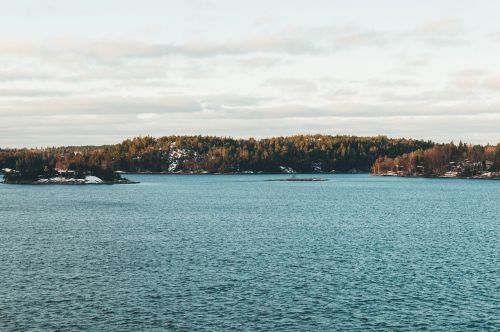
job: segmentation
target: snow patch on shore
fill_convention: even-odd
[[[66,178],[64,177],[55,177],[47,179],[40,179],[35,182],[35,183],[40,184],[101,184],[105,182],[101,179],[95,176],[86,176],[85,179]]]
[[[103,180],[95,176],[86,176],[85,179],[85,183],[88,184],[99,184],[103,183]]]
[[[296,173],[294,169],[292,167],[280,166],[280,168],[281,172],[287,174],[291,174]]]

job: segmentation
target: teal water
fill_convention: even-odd
[[[136,185],[94,186],[28,186],[0,185],[0,330],[137,331],[141,330],[218,331],[240,330],[257,331],[311,331],[334,330],[361,331],[499,331],[500,324],[500,181],[438,180],[371,177],[367,175],[326,175],[328,182],[266,182],[272,175],[230,175],[218,176],[136,175],[129,178],[142,182]]]

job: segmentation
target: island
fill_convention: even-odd
[[[120,172],[114,172],[108,169],[101,169],[95,168],[91,169],[65,170],[56,168],[52,169],[46,167],[42,170],[36,170],[26,167],[17,169],[4,168],[0,171],[3,175],[3,183],[8,184],[21,184],[44,185],[92,185],[115,184],[134,184],[139,183],[130,180],[121,176]]]
[[[328,181],[328,179],[320,178],[298,178],[292,177],[294,178],[276,179],[270,179],[266,181],[282,181],[299,182],[317,182]]]
[[[317,134],[256,139],[209,136],[191,136],[137,137],[112,145],[6,149],[0,149],[0,169],[4,169],[4,183],[69,184],[96,184],[133,183],[122,178],[121,174],[310,174],[341,173],[370,173],[376,176],[391,176],[445,178],[500,179],[500,144],[435,143],[431,141],[403,138],[389,138],[385,136],[362,137],[358,136],[322,135]]]

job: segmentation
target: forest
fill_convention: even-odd
[[[482,178],[500,178],[500,144],[483,146],[479,145],[463,144],[461,141],[457,146],[453,143],[445,144],[437,144],[428,149],[419,149],[396,157],[384,156],[379,157],[375,162],[372,168],[372,173],[376,175],[411,176],[423,176],[432,177],[436,176],[447,177],[458,177],[467,178],[471,177]]]
[[[409,139],[392,139],[384,136],[368,137],[316,135],[299,135],[297,136],[268,138],[264,139],[237,139],[226,137],[204,136],[169,136],[157,138],[147,136],[128,139],[118,144],[101,146],[59,147],[32,149],[0,149],[0,169],[12,169],[20,173],[16,176],[29,179],[58,170],[71,170],[79,172],[111,174],[111,172],[206,173],[281,173],[284,169],[300,173],[317,172],[369,172],[377,158],[382,156],[392,158],[415,151],[431,148],[434,142]]]
[[[181,173],[185,174],[218,173],[271,173],[294,172],[301,173],[344,172],[371,172],[376,175],[427,176],[439,175],[452,171],[461,176],[476,175],[482,172],[498,172],[500,168],[500,144],[483,146],[459,143],[439,144],[427,141],[401,138],[397,139],[380,136],[371,137],[315,135],[299,135],[295,136],[260,139],[236,139],[228,137],[202,136],[168,136],[156,138],[149,136],[132,138],[115,145],[41,148],[35,149],[0,149],[0,169],[14,170],[10,176],[28,180],[35,179],[41,175],[48,176],[57,171],[70,170],[80,175],[90,174],[113,180],[115,172],[142,173]]]

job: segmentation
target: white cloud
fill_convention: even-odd
[[[35,45],[29,42],[15,41],[2,41],[0,44],[0,57],[8,56],[13,55],[17,56],[18,55],[32,55],[35,50]]]
[[[24,41],[0,41],[0,56],[19,56],[40,58],[45,60],[67,58],[83,58],[101,62],[117,61],[121,59],[140,58],[155,58],[173,55],[180,55],[190,57],[203,57],[229,55],[274,54],[285,54],[296,55],[320,52],[328,52],[341,50],[357,46],[371,44],[380,44],[385,42],[383,33],[350,27],[344,27],[328,26],[309,28],[297,26],[293,27],[289,26],[283,29],[279,29],[270,33],[253,36],[246,36],[236,39],[229,39],[222,41],[200,39],[183,41],[182,43],[156,43],[134,40],[95,39],[75,38],[57,38],[36,43]]]
[[[292,78],[273,78],[263,82],[264,86],[277,87],[278,89],[286,91],[292,93],[308,93],[315,92],[319,89],[315,82],[302,79]]]
[[[14,103],[11,102],[1,105],[0,112],[1,116],[14,115],[17,117],[42,116],[67,116],[97,114],[110,114],[119,116],[126,114],[157,113],[181,113],[200,112],[202,109],[201,104],[193,98],[181,96],[176,96],[156,98],[109,96],[104,97],[82,97],[50,98],[40,101],[25,100]]]
[[[143,120],[147,120],[156,118],[159,115],[156,113],[139,113],[136,117],[139,119]]]
[[[38,98],[42,97],[63,96],[71,95],[71,91],[54,90],[44,89],[37,89],[15,88],[0,88],[0,99],[11,98]]]
[[[285,64],[290,63],[290,60],[282,59],[284,58],[265,56],[252,56],[250,57],[246,57],[238,61],[240,65],[246,68],[254,68],[258,69],[263,68],[268,68],[273,66],[277,66]]]
[[[494,40],[495,41],[496,41],[500,42],[500,32],[495,32],[488,35]]]
[[[490,89],[499,90],[500,92],[500,75],[498,74],[494,75],[492,75],[485,78],[484,82],[484,86]]]
[[[414,32],[412,33],[417,39],[435,46],[444,46],[462,44],[469,42],[463,22],[459,18],[453,17],[444,17],[431,21],[427,22],[416,28]]]
[[[422,35],[432,35],[430,36],[439,35],[455,35],[463,33],[464,29],[461,20],[455,17],[446,17],[428,22],[424,24],[417,28],[416,32]]]
[[[462,70],[456,73],[453,81],[456,87],[467,90],[475,89],[479,91],[496,90],[500,90],[500,74],[497,72],[490,72],[484,69],[480,68],[470,68],[468,69]]]
[[[149,20],[140,26],[131,23],[136,13],[120,21],[115,18],[108,23],[118,25],[98,30],[86,25],[80,33],[58,29],[40,24],[43,34],[37,35],[28,22],[28,33],[21,34],[12,21],[9,35],[0,31],[0,146],[10,145],[112,143],[126,137],[142,134],[162,135],[173,134],[212,134],[246,136],[261,136],[306,133],[384,134],[445,140],[474,138],[481,142],[500,140],[494,125],[499,126],[500,81],[497,69],[500,44],[491,42],[491,38],[500,40],[497,34],[487,34],[498,28],[496,21],[487,26],[474,26],[468,16],[453,11],[454,16],[429,20],[429,15],[408,10],[407,17],[389,17],[389,11],[382,13],[354,10],[354,15],[341,4],[321,20],[315,18],[323,11],[305,3],[297,13],[291,5],[284,8],[277,19],[264,10],[235,15],[235,4],[222,7],[220,3],[194,0],[185,6],[181,16]],[[243,6],[250,9],[257,4]],[[309,10],[317,10],[312,17]]]

